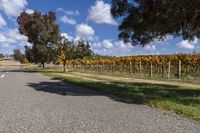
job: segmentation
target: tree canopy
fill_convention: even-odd
[[[60,61],[62,61],[64,70],[65,73],[66,71],[66,69],[67,61],[73,59],[82,59],[82,58],[94,56],[94,54],[92,50],[90,48],[89,44],[84,41],[72,42],[74,41],[69,41],[65,38],[63,38],[59,44],[57,48],[57,54]]]
[[[57,24],[56,23],[56,17],[54,12],[50,11],[46,14],[43,15],[42,13],[38,11],[34,11],[34,13],[33,14],[29,14],[25,12],[22,12],[20,15],[17,20],[19,25],[19,29],[20,33],[28,37],[28,42],[32,44],[31,48],[26,46],[26,50],[27,54],[26,55],[31,57],[27,57],[27,58],[30,62],[37,63],[41,63],[43,66],[44,69],[44,64],[53,60],[52,55],[57,43],[58,43],[61,38],[60,35],[59,25]]]
[[[88,42],[82,41],[78,41],[78,42],[76,46],[76,53],[75,57],[78,58],[80,58],[91,57],[95,55],[94,53],[90,48],[90,46]]]
[[[25,54],[21,53],[22,52],[18,49],[14,49],[13,52],[13,56],[14,60],[19,61],[21,63],[26,63],[27,61],[25,57]]]
[[[134,45],[138,45],[138,44],[143,46],[151,42],[155,39],[159,39],[160,40],[165,39],[166,35],[171,35],[175,37],[181,36],[185,41],[186,39],[193,40],[195,37],[200,38],[200,0],[112,0],[112,6],[111,11],[112,15],[116,18],[122,18],[122,22],[119,26],[120,33],[118,37],[126,42],[130,42]]]
[[[13,58],[18,61],[19,61],[22,55],[21,51],[18,49],[14,49],[13,52]]]
[[[0,59],[5,57],[3,53],[0,53]]]

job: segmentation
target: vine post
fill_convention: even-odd
[[[139,74],[141,77],[142,68],[142,64],[140,59],[139,66]]]
[[[181,78],[181,60],[179,60],[178,67],[178,78]]]
[[[121,61],[121,75],[123,71],[123,63]]]
[[[167,75],[168,79],[170,79],[171,67],[171,61],[169,61],[168,64],[168,77]]]
[[[131,76],[133,73],[132,66],[132,62],[130,60],[130,72]]]
[[[165,74],[165,65],[163,60],[162,63],[162,69],[161,67],[162,73],[162,78],[166,77],[164,76]]]
[[[111,67],[112,75],[114,71],[114,65],[113,61],[111,65],[112,69]]]
[[[152,79],[153,75],[153,65],[151,61],[150,63],[150,76]]]

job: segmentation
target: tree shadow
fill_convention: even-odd
[[[88,86],[80,85],[75,85],[72,83],[66,83],[66,81],[58,81],[57,78],[53,80],[55,81],[53,82],[47,82],[31,83],[27,83],[27,87],[28,86],[32,88],[36,91],[38,91],[50,93],[59,95],[64,96],[104,96],[108,97],[113,100],[115,101],[132,104],[135,103],[136,105],[136,102],[131,101],[128,99],[120,97],[118,97],[114,95],[107,93],[102,92],[104,91],[98,91],[96,88],[95,90],[92,88]],[[99,83],[92,83],[94,85]],[[137,104],[139,104],[138,101]]]
[[[63,79],[62,77],[53,78],[55,79],[50,82],[30,83],[27,85],[31,87],[37,91],[47,92],[64,96],[105,96],[115,101],[133,104],[147,104],[152,101],[155,100],[161,100],[159,101],[165,100],[174,101],[181,104],[186,105],[191,105],[189,104],[198,105],[200,104],[200,89],[189,89],[177,86],[171,85],[149,84],[151,83],[130,83],[112,82],[108,83],[100,82],[79,82],[66,79]]]
[[[31,83],[26,84],[31,87],[37,91],[39,91],[51,93],[60,95],[65,96],[84,96],[99,95],[97,92],[87,89],[83,87],[70,84],[62,82],[63,81],[56,81],[52,82],[47,82]]]

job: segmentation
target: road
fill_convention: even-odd
[[[0,132],[13,133],[29,132],[40,133],[68,133],[66,132],[75,133],[125,133],[142,133],[146,132],[155,133],[168,133],[172,132],[183,133],[196,133],[200,132],[200,122],[190,119],[181,117],[171,113],[162,111],[148,107],[144,105],[126,103],[122,102],[111,96],[106,96],[89,90],[85,88],[72,85],[56,80],[52,80],[47,77],[37,73],[31,73],[25,72],[11,68],[5,68],[4,70],[0,70]]]

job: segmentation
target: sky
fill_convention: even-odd
[[[27,37],[20,35],[18,29],[18,25],[16,21],[17,17],[23,10],[31,14],[34,10],[38,10],[45,14],[50,10],[56,12],[57,22],[60,26],[61,35],[69,39],[75,41],[81,39],[89,41],[92,50],[96,53],[101,55],[118,56],[143,55],[156,54],[164,54],[187,53],[191,53],[195,50],[196,52],[200,52],[200,42],[196,37],[193,41],[183,40],[180,38],[174,38],[168,35],[164,41],[155,40],[151,43],[143,47],[139,46],[133,46],[129,43],[125,43],[122,41],[118,40],[118,33],[119,35],[118,25],[120,24],[120,20],[113,18],[110,13],[111,4],[111,0],[0,0],[0,53],[8,54],[12,54],[13,49],[20,49],[23,53],[25,45],[31,46],[31,44],[27,42]]]

